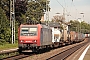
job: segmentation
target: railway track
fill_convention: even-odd
[[[46,58],[46,60],[64,60],[73,53],[86,44],[88,42],[85,42],[80,44],[65,50],[49,58]],[[17,60],[25,58],[36,54],[32,52],[24,52],[23,54],[19,54],[12,56],[0,59],[1,60]],[[13,52],[14,52],[14,51],[13,50]]]
[[[73,47],[64,51],[57,54],[51,57],[46,59],[47,60],[64,60],[76,51],[80,48],[88,43],[89,42],[85,42],[85,43],[80,44]]]
[[[29,52],[28,54],[28,52],[24,52],[21,54],[19,54],[18,49],[12,49],[14,50],[9,50],[1,51],[0,54],[0,60],[16,60],[24,58],[30,56],[34,54],[33,52]]]
[[[0,59],[1,60],[17,60],[28,57],[32,55],[34,55],[34,53],[30,52],[29,53],[27,52],[24,53],[15,55],[16,56],[12,56]]]
[[[18,51],[18,49],[9,49],[11,50],[6,50],[0,51],[0,60],[2,60],[4,58],[11,57],[9,56],[14,56],[19,54]]]
[[[16,60],[24,58],[30,56],[30,55],[19,54],[19,55],[8,57],[1,60]]]
[[[87,43],[82,43],[82,44],[75,46],[62,52],[60,52],[60,53],[53,56],[45,60],[64,60],[65,59],[77,50],[81,47],[85,45]],[[16,54],[18,55],[8,57],[1,59],[0,60],[17,60],[25,58],[36,54],[32,53],[34,52],[28,52],[30,53],[26,52],[22,54]]]

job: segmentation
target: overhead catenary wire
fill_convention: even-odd
[[[57,0],[56,1],[60,4],[64,9],[63,4],[62,6],[61,3]]]
[[[70,14],[68,15],[75,19],[70,13],[71,12],[68,12],[66,8],[57,0],[56,0],[63,9],[65,9],[66,12]],[[65,4],[66,4],[66,3],[65,2]]]
[[[59,4],[59,6],[60,4],[62,8],[65,9],[66,13],[67,12],[66,8],[57,0],[56,0]]]
[[[76,16],[77,16],[77,12],[78,14],[79,12],[76,7],[73,1],[72,0],[72,4],[75,8],[76,12]],[[77,19],[78,18],[76,18],[76,19]]]
[[[70,8],[69,15],[70,16],[75,19],[77,18],[74,16],[71,15],[70,11],[71,11],[73,6],[74,6],[76,11],[76,15],[77,17],[77,13],[79,13],[76,7],[75,6],[74,2],[73,4],[74,0],[71,1],[71,5],[72,7]]]

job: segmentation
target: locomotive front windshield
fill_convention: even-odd
[[[36,36],[37,34],[37,27],[22,27],[21,30],[21,36]]]

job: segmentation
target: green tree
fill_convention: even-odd
[[[80,28],[80,24],[79,21],[75,20],[73,21],[72,19],[70,22],[71,26],[70,24],[70,29],[71,31],[75,31],[78,32]]]
[[[46,0],[38,0],[34,1],[29,1],[27,6],[26,17],[28,17],[28,19],[31,23],[31,21],[38,23],[40,23],[41,18],[44,14],[46,10]],[[48,3],[49,5],[49,0]],[[48,7],[50,10],[49,6]]]
[[[82,34],[83,33],[90,33],[90,24],[89,24],[84,21],[83,20],[80,24],[80,22],[76,20],[73,21],[72,19],[70,22],[71,23],[70,28],[71,32],[72,31],[80,32],[80,29]],[[81,25],[81,28],[80,27]]]
[[[15,17],[17,22],[19,23],[19,25],[26,22],[25,21],[26,19],[24,17],[25,16],[26,10],[27,10],[26,5],[27,5],[27,0],[23,0],[22,2],[21,0],[16,0],[16,2],[15,2]],[[24,18],[24,19],[23,18]]]
[[[10,40],[11,32],[10,34],[11,31],[9,26],[9,22],[3,9],[0,7],[0,44],[2,44],[6,42],[9,42],[10,44]]]
[[[10,14],[9,10],[10,11],[9,7],[10,9],[10,0],[0,0],[0,6],[4,11],[8,19],[9,19]]]

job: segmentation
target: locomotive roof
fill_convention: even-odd
[[[41,24],[42,28],[51,28],[49,26]]]
[[[50,27],[44,24],[39,24],[43,27],[41,28],[50,28]],[[23,27],[29,27],[29,25],[25,24],[27,25],[23,25],[22,23]],[[37,26],[37,24],[35,25],[30,25],[33,27]]]
[[[50,25],[48,26],[53,27],[60,27],[60,24],[56,22],[55,23],[53,22],[48,24]]]

